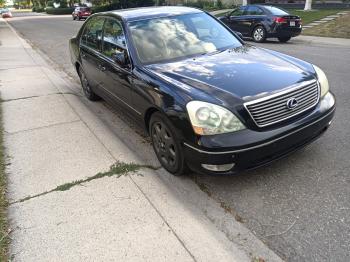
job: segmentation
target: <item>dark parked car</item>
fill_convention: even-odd
[[[93,15],[84,24],[76,37],[70,40],[71,59],[81,80],[83,92],[89,100],[95,100],[101,97],[133,116],[150,134],[155,152],[160,162],[171,174],[182,174],[187,166],[197,172],[218,174],[231,173],[264,165],[304,146],[319,137],[330,125],[335,109],[335,99],[329,90],[328,81],[323,71],[316,66],[284,54],[248,45],[209,14],[196,9],[184,7],[154,7],[148,8],[114,11]]]
[[[255,42],[263,42],[267,38],[278,38],[282,42],[287,42],[293,37],[298,36],[302,30],[302,22],[299,16],[291,15],[286,11],[276,7],[260,5],[249,5],[245,6],[242,6],[236,9],[225,16],[218,18],[233,30],[239,32],[246,37],[252,37]]]
[[[79,19],[77,20],[79,20],[88,18],[92,13],[91,14],[91,9],[88,7],[76,7],[72,14],[73,20]]]

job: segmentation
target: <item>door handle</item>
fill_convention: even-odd
[[[81,55],[84,59],[86,56],[86,54],[82,53],[81,54]]]

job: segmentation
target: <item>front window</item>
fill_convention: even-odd
[[[220,51],[230,48],[241,46],[241,42],[229,31],[212,17],[204,13],[199,13],[195,14],[190,14],[168,17],[135,21],[129,23],[131,34],[138,56],[142,63],[150,64],[151,63],[161,62]]]
[[[108,19],[105,23],[104,27],[103,40],[103,54],[111,58],[112,58],[119,52],[123,52],[126,48],[125,38],[122,26],[120,22],[116,20],[110,19]]]

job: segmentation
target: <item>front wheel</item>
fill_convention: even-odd
[[[260,43],[265,41],[266,37],[266,31],[264,27],[262,26],[259,26],[255,27],[252,33],[252,37],[255,42],[259,42]]]
[[[152,115],[150,122],[149,130],[154,150],[158,159],[163,167],[169,172],[174,175],[183,175],[186,170],[186,165],[184,159],[183,151],[181,146],[174,131],[175,130],[172,125],[170,121],[165,116],[158,112],[157,112]]]
[[[278,40],[283,43],[284,43],[288,42],[291,38],[292,37],[278,37]]]

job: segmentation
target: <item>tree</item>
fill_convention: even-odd
[[[306,0],[304,10],[311,10],[312,8],[312,0]]]
[[[0,7],[4,6],[6,2],[5,0],[0,0]]]

